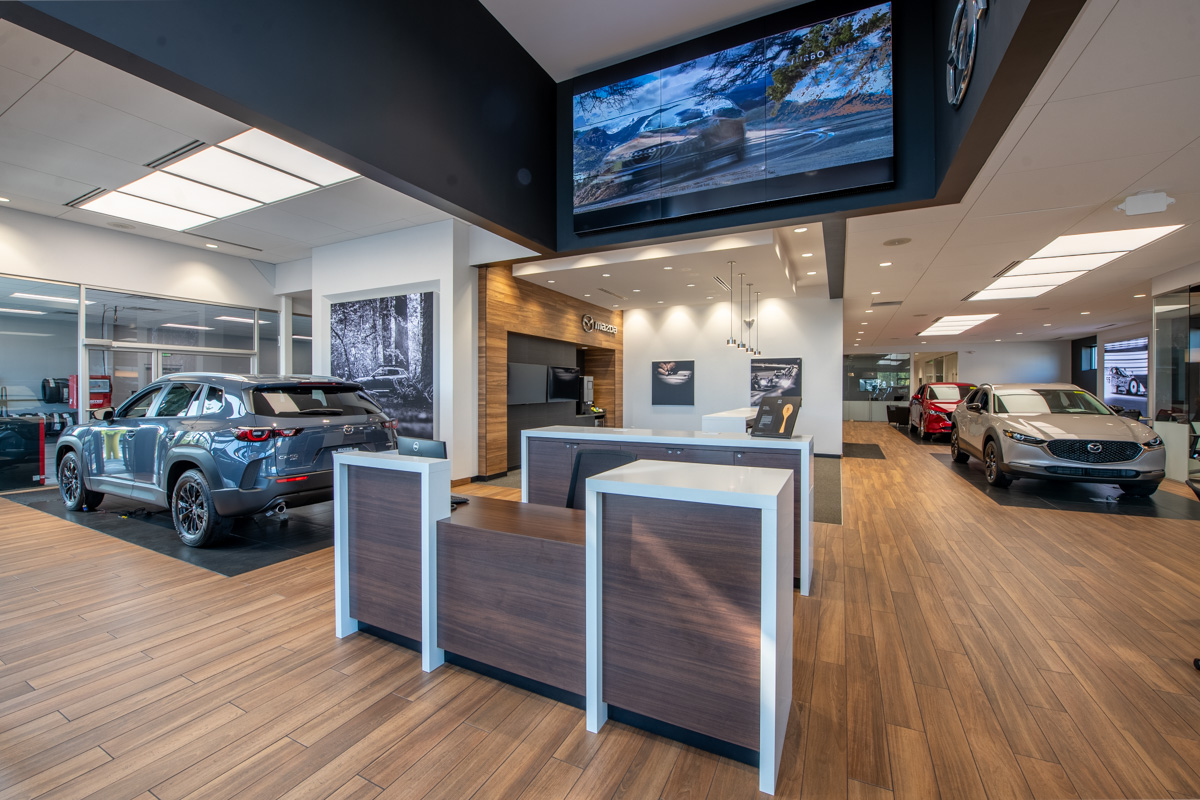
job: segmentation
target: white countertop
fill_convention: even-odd
[[[448,459],[440,459],[403,455],[393,451],[378,452],[348,451],[343,453],[334,453],[335,465],[357,466],[401,471],[416,472],[440,471],[437,466],[442,465],[445,469],[449,469],[450,463]]]
[[[591,491],[652,498],[764,509],[775,509],[780,494],[793,479],[792,470],[645,460],[638,460],[587,479],[587,488]]]
[[[762,437],[751,437],[748,433],[730,432],[686,431],[630,428],[603,428],[572,426],[550,426],[536,429],[529,429],[522,432],[523,439],[534,438],[548,438],[581,440],[646,442],[664,444],[721,447],[779,449],[811,449],[813,436],[808,434],[796,434],[790,439],[778,439]]]
[[[757,408],[751,407],[746,407],[703,415],[701,419],[722,419],[726,418],[735,419],[751,419],[757,416]]]

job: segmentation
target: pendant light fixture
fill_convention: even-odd
[[[756,346],[754,354],[757,356],[762,356],[761,345],[761,292],[755,292],[756,306],[755,320],[756,340]]]
[[[738,273],[739,285],[739,293],[738,306],[739,318],[742,312],[743,298],[743,285],[745,273]],[[741,338],[744,328],[744,321],[739,320],[738,338],[737,347],[739,350],[746,351],[748,346]]]
[[[746,310],[744,320],[746,328],[747,349],[746,350],[747,354],[754,356],[753,337],[755,326],[755,320],[752,313],[753,309],[751,297],[752,295],[753,283],[747,283],[746,302]]]
[[[736,261],[729,261],[730,271],[729,289],[730,295],[730,338],[726,341],[727,346],[737,346],[737,341],[733,334],[734,307],[733,306],[732,290],[733,268]]]

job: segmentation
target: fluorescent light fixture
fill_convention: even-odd
[[[1060,236],[1031,257],[1035,258],[1101,253],[1124,252],[1135,250],[1179,229],[1182,225],[1156,227]]]
[[[359,177],[356,173],[303,149],[257,129],[252,129],[219,144],[222,148],[239,153],[255,160],[324,186]]]
[[[175,323],[166,323],[161,325],[161,327],[197,330],[203,330],[207,331],[214,330],[214,328],[205,326],[194,325]]]
[[[1050,286],[1042,286],[1040,287],[1025,287],[1001,289],[985,289],[975,293],[969,300],[973,301],[998,300],[1038,297],[1056,287]]]
[[[6,203],[10,202],[10,199],[5,197],[0,197],[0,202]]]
[[[81,205],[82,209],[143,223],[167,229],[180,231],[213,221],[214,217],[182,209],[115,191],[113,191]]]
[[[992,312],[992,314],[970,315],[951,315],[940,318],[919,335],[955,335],[999,315]]]
[[[311,341],[313,337],[309,335],[303,335],[293,334],[292,338],[295,339],[306,340]]]
[[[881,267],[887,267],[891,266],[893,262],[882,262],[878,265]]]
[[[44,315],[47,313],[43,311],[8,308],[0,308],[0,313],[22,314],[29,315]]]
[[[211,243],[206,243],[206,245],[205,245],[207,248],[218,249],[218,245]]]
[[[810,271],[805,274],[809,276],[810,276],[818,274],[815,272],[817,271]]]
[[[901,363],[900,361],[892,360],[881,360],[876,362],[877,364],[890,365],[897,365]]]
[[[1082,271],[1078,272],[1068,272],[1028,275],[1006,275],[995,280],[986,289],[1001,289],[1031,287],[1056,287],[1088,273]]]
[[[8,331],[0,330],[0,335],[13,336],[38,337],[49,337],[53,335],[48,333],[34,333],[28,332]]]
[[[156,172],[120,188],[121,192],[214,217],[224,217],[243,212],[261,205],[261,203],[190,180],[162,172]]]
[[[801,257],[808,258],[813,256],[813,253],[803,253],[802,252]]]
[[[1107,253],[1043,258],[1034,258],[1020,262],[1010,270],[1004,276],[1041,274],[1061,272],[1086,271],[1100,267],[1122,256],[1124,252]]]
[[[214,320],[221,321],[228,321],[252,324],[253,320],[249,318],[245,318],[228,316],[219,316],[214,318]],[[260,320],[258,324],[271,324],[266,320]]]
[[[28,293],[18,292],[11,295],[16,298],[31,299],[72,304],[78,305],[79,300],[75,298],[60,297]],[[86,301],[87,306],[95,303],[93,301]]]
[[[806,227],[799,227],[794,229],[795,234],[796,233],[802,233],[807,231],[809,229]]]
[[[220,148],[210,147],[162,169],[167,172],[184,177],[265,203],[271,203],[316,189],[319,185],[301,179]]]

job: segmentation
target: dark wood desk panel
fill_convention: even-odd
[[[802,543],[802,527],[804,516],[804,505],[810,500],[808,488],[803,482],[801,472],[805,456],[801,452],[787,450],[747,449],[737,452],[734,462],[737,466],[789,469],[793,471],[793,524],[794,532],[793,555],[794,562],[793,575],[798,577],[802,574],[801,561],[803,552]]]
[[[759,745],[761,511],[697,503],[605,495],[603,501],[603,701],[624,709],[757,751]]]
[[[352,466],[348,470],[348,499],[350,602],[350,617],[418,641],[422,636],[421,613],[421,479],[420,474]]]
[[[529,473],[528,488],[528,502],[552,506],[564,507],[570,484],[575,455],[579,443],[557,439],[537,439],[531,438],[528,443],[527,463],[521,466]]]
[[[585,694],[585,515],[583,511],[477,497],[438,523],[438,646],[453,653],[580,695]]]

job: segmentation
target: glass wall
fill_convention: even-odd
[[[844,378],[843,401],[908,401],[910,392],[910,354],[865,354],[844,355]]]
[[[293,373],[298,374],[311,374],[313,369],[312,354],[312,316],[293,315],[293,334],[292,338],[293,356]]]
[[[279,323],[280,313],[272,311],[258,311],[259,322],[258,335],[258,362],[257,373],[264,375],[270,375],[279,374],[280,346],[279,335],[280,327]]]
[[[1200,314],[1192,307],[1200,295],[1200,286],[1193,291],[1181,291],[1156,297],[1154,303],[1154,401],[1151,413],[1156,420],[1185,422],[1195,416],[1197,399],[1195,370],[1200,367],[1200,361],[1197,357],[1196,328],[1200,321]]]
[[[94,289],[86,291],[86,338],[125,344],[141,343],[168,346],[202,347],[229,350],[254,351],[254,310],[206,304],[193,301],[160,298]]]

